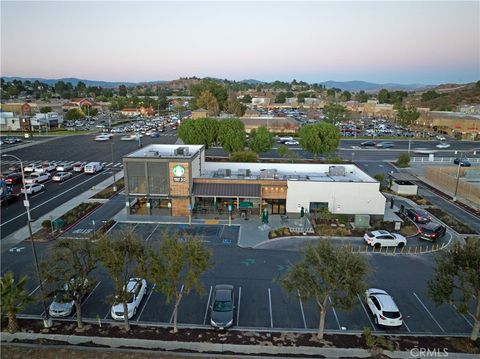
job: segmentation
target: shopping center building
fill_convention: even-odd
[[[299,213],[302,206],[308,213],[324,208],[335,214],[384,216],[385,198],[379,190],[380,183],[352,164],[333,165],[326,164],[250,163],[205,161],[205,150],[203,145],[167,145],[153,144],[137,150],[123,157],[126,195],[126,209],[128,214],[186,216],[192,213],[200,216],[204,214],[228,214],[229,210],[238,215],[256,215],[266,208],[270,214],[278,214]]]

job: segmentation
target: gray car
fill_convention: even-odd
[[[225,329],[233,325],[234,307],[234,289],[233,285],[220,284],[222,285],[216,285],[214,291],[212,300],[212,304],[210,308],[210,324],[214,327],[220,329]]]

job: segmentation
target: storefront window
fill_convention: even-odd
[[[130,162],[126,163],[128,175],[128,189],[129,193],[134,194],[147,194],[147,179],[145,173],[145,163]]]
[[[168,194],[169,190],[168,163],[147,163],[148,175],[148,179],[149,193],[155,195],[164,195]]]

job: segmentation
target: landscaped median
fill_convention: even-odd
[[[476,358],[480,352],[480,340],[473,342],[464,337],[405,336],[396,335],[376,336],[365,330],[363,334],[328,333],[323,340],[318,339],[315,332],[281,332],[248,330],[244,331],[237,330],[219,331],[198,328],[194,329],[182,328],[175,335],[167,326],[150,326],[132,325],[131,330],[125,331],[122,324],[113,323],[87,324],[82,331],[76,331],[74,321],[56,321],[53,327],[49,329],[43,328],[41,321],[23,319],[20,324],[24,328],[22,332],[13,333],[2,332],[1,338],[2,342],[31,343],[42,345],[74,345],[109,348],[124,348],[179,352],[185,352],[237,354],[277,355],[336,358],[343,357],[369,357],[373,355],[385,354],[392,358],[417,357],[420,350],[441,353],[447,353],[449,358]]]
[[[111,198],[123,190],[125,186],[124,182],[124,178],[123,177],[115,181],[116,188],[117,187],[115,192],[113,188],[115,186],[112,184],[107,187],[90,198],[95,199],[109,199]]]

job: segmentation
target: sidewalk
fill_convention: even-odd
[[[31,223],[32,231],[34,233],[40,229],[43,221],[58,218],[81,203],[84,202],[88,202],[92,196],[98,193],[113,183],[113,176],[112,176],[88,190],[57,207],[56,209],[44,215]],[[2,253],[12,247],[29,237],[28,225],[25,226],[8,236],[2,239],[0,245],[0,250]],[[115,179],[117,180],[123,177],[123,170],[115,174]]]

